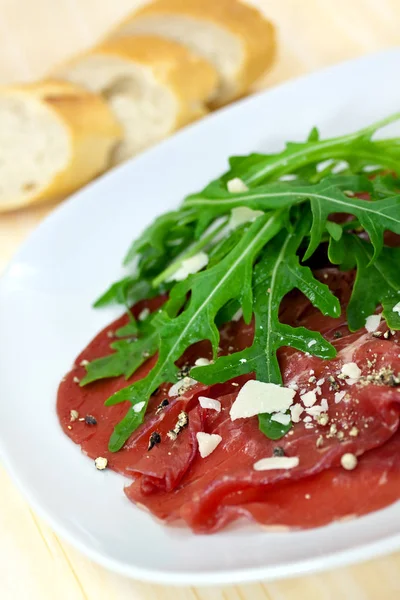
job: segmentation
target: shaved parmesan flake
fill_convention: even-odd
[[[306,413],[311,416],[315,418],[316,418],[321,414],[326,411],[326,409],[319,405],[316,405],[306,409]]]
[[[191,274],[196,273],[205,267],[208,263],[208,258],[207,254],[203,252],[199,252],[199,253],[189,258],[183,260],[180,266],[175,273],[174,273],[165,281],[180,281],[184,280]]]
[[[350,363],[346,363],[342,366],[341,373],[343,375],[351,379],[352,380],[357,380],[360,378],[361,374],[361,370],[356,363],[352,362],[348,362]]]
[[[169,397],[174,397],[180,395],[189,389],[189,388],[197,383],[197,381],[189,377],[184,377],[184,378],[180,380],[176,383],[172,385],[168,392]]]
[[[381,317],[381,315],[374,315],[367,316],[365,326],[366,330],[370,333],[375,332],[378,328],[380,323]]]
[[[291,415],[280,412],[277,413],[271,416],[271,420],[279,423],[283,425],[288,425],[290,422],[290,416]]]
[[[239,321],[242,317],[243,315],[243,311],[241,307],[237,312],[233,315],[231,320],[235,322]]]
[[[299,465],[299,457],[269,457],[260,460],[256,462],[253,466],[254,470],[259,471],[273,470],[277,469],[281,470],[284,469],[291,469]]]
[[[338,392],[335,392],[334,397],[335,404],[336,404],[340,403],[344,396],[345,396],[346,392],[347,391],[342,391]]]
[[[138,316],[138,320],[141,321],[143,321],[149,316],[150,312],[149,308],[144,308],[140,313]]]
[[[326,398],[323,398],[321,401],[321,408],[325,411],[323,412],[327,412],[329,407],[328,402]]]
[[[201,358],[201,357],[197,359],[196,360],[194,364],[196,366],[207,366],[211,364],[211,362],[210,360],[206,358]]]
[[[210,398],[202,396],[199,396],[199,402],[201,407],[205,409],[210,409],[215,410],[218,412],[222,411],[221,410],[221,402],[217,400]]]
[[[229,193],[238,193],[250,191],[249,190],[248,186],[239,178],[237,177],[232,179],[227,182],[227,189]]]
[[[398,313],[400,316],[400,302],[399,302],[393,307],[392,311]]]
[[[315,391],[309,391],[302,395],[301,397],[302,403],[303,401],[304,406],[309,407],[313,406],[317,400]]]
[[[254,210],[244,206],[241,207],[237,207],[232,209],[230,219],[228,225],[228,229],[233,230],[245,223],[254,221],[258,217],[265,213],[259,210]]]
[[[203,459],[208,456],[215,450],[222,440],[221,436],[217,434],[210,434],[203,432],[198,432],[196,435],[200,455]]]
[[[264,413],[285,412],[291,405],[296,392],[290,389],[271,383],[267,383],[254,380],[251,380],[246,382],[240,390],[236,399],[232,405],[230,411],[231,419],[245,418]]]
[[[137,413],[141,412],[141,411],[145,405],[145,401],[143,401],[136,404],[134,404],[132,408],[135,413]]]
[[[290,408],[291,416],[293,423],[297,423],[300,421],[300,417],[303,412],[304,412],[304,408],[299,404],[295,404]]]

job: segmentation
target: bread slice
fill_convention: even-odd
[[[72,84],[55,81],[46,81],[40,83],[0,88],[0,212],[66,195],[88,182],[107,167],[111,150],[121,135],[120,128],[104,100],[96,95]]]
[[[205,60],[193,54],[181,45],[169,40],[146,35],[107,41],[58,70],[57,75],[85,86],[91,90],[103,94],[123,128],[124,134],[122,142],[117,146],[112,158],[112,163],[118,163],[141,151],[170,134],[178,128],[200,117],[206,112],[205,103],[211,96],[217,85],[217,75],[214,68]]]
[[[215,106],[222,105],[246,93],[248,89],[272,64],[275,52],[275,37],[273,25],[254,8],[237,0],[156,0],[136,11],[114,30],[112,37],[119,37],[147,33],[159,35],[179,42],[211,62],[217,70],[220,77],[220,84],[213,102]]]

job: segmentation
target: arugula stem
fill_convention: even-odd
[[[216,236],[219,233],[224,229],[229,219],[225,217],[218,227],[214,227],[202,238],[196,242],[187,250],[178,257],[152,281],[152,285],[155,289],[162,283],[169,279],[180,267],[183,261],[193,256],[208,245]]]

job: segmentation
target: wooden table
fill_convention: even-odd
[[[94,564],[59,539],[45,523],[35,515],[15,487],[4,470],[0,466],[0,598],[6,600],[146,600],[350,600],[394,600],[400,597],[400,553],[352,567],[277,583],[248,585],[222,588],[173,588],[138,583],[110,573]],[[279,26],[280,50],[276,66],[265,78],[261,85],[268,86],[323,66],[400,43],[400,0],[252,0]],[[140,2],[136,0],[56,0],[0,0],[0,83],[40,77],[52,65],[74,52],[88,47],[116,21]],[[0,272],[22,241],[52,208],[47,206],[0,216]]]

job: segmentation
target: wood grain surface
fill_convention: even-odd
[[[113,574],[94,564],[61,540],[31,509],[0,465],[0,600],[303,600],[394,600],[400,598],[400,553],[358,565],[316,575],[311,575],[282,582],[215,588],[177,588],[138,583]],[[265,87],[339,61],[400,44],[400,0],[253,0],[275,23],[278,29],[280,49],[276,65],[258,86]],[[56,63],[92,44],[118,20],[140,3],[135,0],[0,0],[0,84],[41,77]],[[0,216],[0,272],[25,238],[53,207],[44,206]]]

